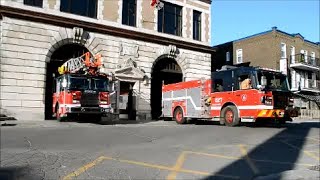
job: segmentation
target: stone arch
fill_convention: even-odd
[[[154,67],[157,63],[159,61],[166,58],[174,59],[177,63],[181,69],[183,77],[185,76],[186,68],[186,59],[183,53],[180,49],[176,48],[177,47],[173,45],[169,45],[169,46],[164,47],[159,51],[157,51],[157,57],[153,63],[151,69],[151,73],[149,74],[152,74]]]
[[[161,104],[161,90],[162,82],[165,84],[169,84],[184,81],[184,79],[186,68],[186,64],[185,59],[182,53],[174,46],[170,46],[165,47],[159,51],[157,57],[153,63],[151,69],[151,89],[150,96],[151,114],[153,119],[158,119],[162,113]]]
[[[92,54],[96,54],[98,52],[91,46],[90,46],[95,39],[93,34],[83,30],[82,28],[78,28],[76,27],[72,29],[64,28],[59,28],[59,29],[58,33],[52,36],[51,38],[49,50],[46,56],[45,62],[50,62],[52,54],[58,49],[63,46],[69,44],[77,44],[83,46]]]

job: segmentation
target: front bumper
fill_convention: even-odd
[[[66,110],[67,113],[74,114],[103,114],[101,115],[106,114],[111,112],[111,108],[97,107],[67,107]]]
[[[260,110],[258,113],[257,118],[282,118],[284,117],[286,112],[284,111],[286,110],[280,109],[262,109],[264,110]]]

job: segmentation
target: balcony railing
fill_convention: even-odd
[[[320,67],[320,59],[318,58],[317,58],[310,56],[306,56],[303,54],[297,54],[295,55],[290,55],[290,62],[291,64],[295,64],[299,63],[304,64],[309,66]]]

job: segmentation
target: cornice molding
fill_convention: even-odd
[[[211,4],[212,1],[210,0],[198,0],[209,4]]]

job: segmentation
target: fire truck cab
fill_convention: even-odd
[[[220,70],[212,73],[211,79],[207,79],[197,80],[166,85],[163,86],[162,111],[162,116],[166,118],[170,117],[180,124],[186,123],[188,119],[200,119],[217,121],[228,126],[235,126],[243,122],[257,122],[265,120],[281,122],[292,121],[292,117],[296,117],[298,113],[293,107],[293,99],[289,87],[287,76],[277,71],[269,69],[249,66],[245,67],[225,66]]]

